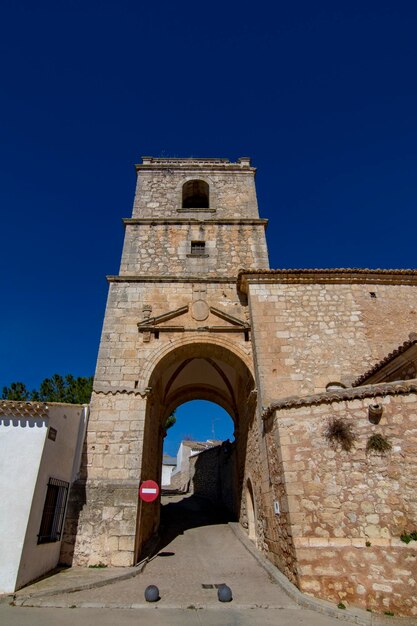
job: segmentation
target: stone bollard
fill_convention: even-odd
[[[230,602],[232,599],[232,593],[231,589],[228,585],[224,584],[223,584],[218,587],[218,600],[221,602]]]
[[[145,596],[145,600],[148,602],[156,602],[160,599],[158,586],[153,585],[149,585],[145,590],[144,594]]]

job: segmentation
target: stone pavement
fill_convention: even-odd
[[[339,626],[347,622],[309,610],[271,609],[238,609],[231,604],[226,607],[222,606],[217,608],[212,607],[205,609],[173,609],[154,607],[131,609],[108,609],[86,608],[82,609],[48,608],[28,608],[0,606],[0,625],[5,626],[78,626],[139,626],[277,626]],[[395,620],[386,622],[386,624],[395,624]]]
[[[101,625],[112,624],[166,624],[197,625],[268,624],[327,626],[340,623],[417,625],[417,620],[388,618],[357,610],[340,610],[333,604],[308,597],[300,592],[268,561],[261,555],[238,524],[216,523],[215,517],[208,521],[210,525],[201,526],[201,508],[192,513],[197,501],[191,498],[183,500],[181,506],[186,508],[188,523],[185,527],[180,518],[168,528],[171,534],[163,536],[158,550],[143,567],[94,569],[76,568],[66,570],[23,589],[15,594],[15,607],[0,604],[0,624],[15,625],[36,624],[33,618],[44,614],[43,624],[73,624],[75,619],[80,624],[96,624],[96,616]],[[227,583],[232,588],[233,600],[227,604],[218,602],[216,584]],[[144,590],[150,584],[156,584],[160,591],[160,601],[151,605],[144,600]],[[170,510],[170,516],[175,520],[175,511]],[[57,608],[59,619],[53,621]]]

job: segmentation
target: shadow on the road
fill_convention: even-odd
[[[171,556],[176,553],[169,551],[163,551],[175,538],[190,529],[208,525],[225,524],[235,519],[233,515],[224,507],[215,504],[207,498],[195,495],[185,496],[180,500],[161,505],[161,515],[158,536],[153,538],[145,548],[144,553],[147,557],[152,557],[156,555],[163,557]]]

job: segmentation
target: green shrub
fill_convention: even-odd
[[[326,438],[333,446],[340,445],[343,450],[350,451],[357,437],[356,436],[352,424],[340,418],[329,418],[324,434]]]
[[[366,452],[373,452],[382,455],[389,451],[392,447],[390,443],[383,435],[377,433],[370,436],[367,442],[366,448]]]

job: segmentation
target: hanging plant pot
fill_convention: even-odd
[[[369,421],[373,424],[378,424],[380,421],[382,416],[383,410],[383,406],[380,404],[373,404],[368,406],[368,415]]]

